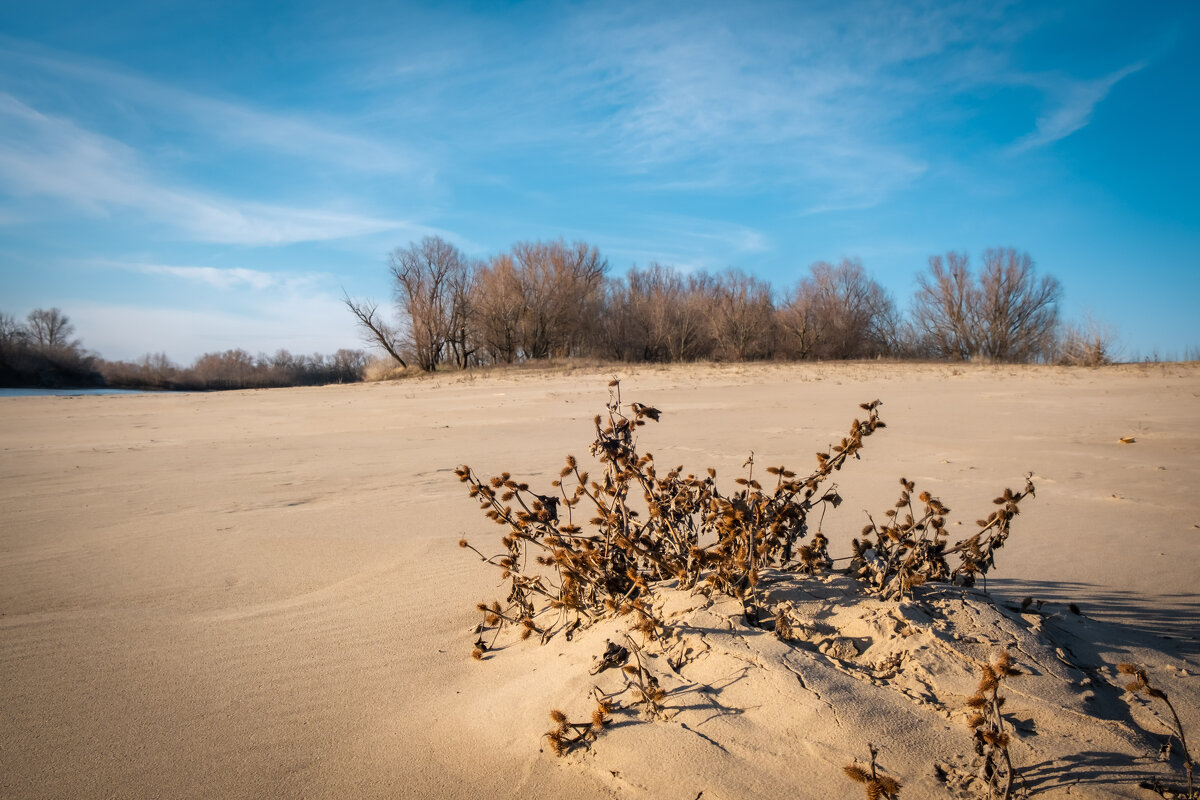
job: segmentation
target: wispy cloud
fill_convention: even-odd
[[[283,284],[294,284],[299,280],[310,282],[310,278],[299,278],[258,270],[242,268],[220,268],[201,266],[180,266],[153,264],[117,264],[121,267],[149,275],[163,275],[209,286],[218,289],[226,289],[248,288],[258,290],[263,290]]]
[[[718,249],[741,254],[750,254],[763,252],[769,249],[769,239],[764,233],[749,226],[717,220],[666,215],[653,217],[646,221],[653,225],[653,229],[672,240],[694,242],[702,242],[704,248],[711,249],[714,243],[721,245]]]
[[[1095,109],[1108,95],[1114,86],[1125,78],[1143,69],[1147,65],[1138,62],[1097,80],[1078,80],[1062,76],[1046,77],[1033,75],[1028,79],[1031,84],[1043,89],[1050,108],[1037,119],[1035,130],[1019,140],[1010,148],[1010,152],[1018,153],[1047,145],[1067,137],[1088,125]]]
[[[645,266],[653,262],[671,266],[684,272],[719,271],[769,251],[773,245],[770,237],[762,231],[746,225],[713,219],[671,214],[652,214],[618,231],[596,228],[562,230],[563,235],[571,239],[596,243],[611,261],[614,271],[620,273],[630,264]]]
[[[58,90],[105,97],[110,111],[117,109],[136,118],[138,125],[150,124],[191,135],[201,132],[207,141],[233,149],[253,148],[270,153],[271,157],[292,156],[309,164],[318,163],[373,173],[405,173],[421,180],[429,180],[429,159],[418,157],[395,140],[385,142],[341,129],[339,122],[267,110],[229,99],[202,95],[130,72],[104,62],[37,48],[0,36],[0,66],[9,66],[9,85],[17,81],[14,75],[29,73],[52,78]]]
[[[648,22],[641,10],[604,10],[582,15],[575,27],[588,31],[588,70],[580,74],[613,110],[596,136],[606,142],[610,159],[631,171],[646,173],[648,186],[670,190],[680,187],[751,192],[774,186],[799,196],[801,211],[871,207],[919,178],[928,169],[919,145],[895,133],[896,124],[915,109],[929,90],[928,82],[904,79],[915,63],[955,50],[989,14],[908,14],[890,4],[858,3],[840,13],[808,6],[765,6],[748,9],[707,5],[680,15],[663,14]],[[666,178],[658,183],[649,177],[661,171]]]
[[[172,187],[150,175],[133,149],[118,141],[84,129],[69,120],[40,112],[10,95],[0,94],[0,171],[8,194],[50,197],[66,201],[94,213],[107,214],[119,209],[133,209],[153,220],[174,227],[190,237],[204,241],[235,244],[270,245],[334,239],[397,229],[421,229],[413,223],[323,209],[310,209],[252,202],[240,202],[185,188]]]
[[[613,165],[643,176],[644,188],[668,191],[787,192],[801,213],[870,208],[911,187],[948,154],[930,145],[936,135],[953,135],[953,128],[930,129],[939,114],[944,126],[959,98],[1000,85],[1033,87],[1043,94],[1049,109],[1018,147],[1026,150],[1056,141],[1082,128],[1114,85],[1143,66],[1138,63],[1097,81],[1064,75],[1052,80],[1032,77],[1015,66],[1022,39],[1052,20],[1053,14],[1029,10],[1016,15],[1007,2],[923,4],[918,8],[876,0],[850,0],[833,6],[807,4],[738,6],[690,3],[686,13],[648,15],[641,6],[608,5],[578,14],[572,29],[583,44],[584,66],[563,71],[563,78],[587,87],[592,106],[611,109],[594,133]]]

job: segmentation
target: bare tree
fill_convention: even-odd
[[[482,269],[482,263],[471,263],[465,268],[451,273],[449,281],[450,314],[447,331],[447,342],[456,365],[460,368],[465,368],[475,355],[478,345],[478,337],[475,327],[476,314],[475,310],[479,289],[479,275]]]
[[[614,357],[630,361],[684,361],[713,356],[713,317],[720,293],[720,281],[704,272],[685,276],[670,267],[652,263],[647,269],[632,268],[623,279],[609,282],[603,312],[603,338],[607,352]]]
[[[456,323],[465,328],[465,309],[454,307],[466,297],[456,292],[455,287],[466,285],[472,265],[456,247],[438,237],[424,237],[420,242],[394,251],[389,257],[389,268],[395,281],[397,299],[407,320],[405,335],[419,367],[431,372],[442,359],[443,351],[452,338],[461,334],[455,327]]]
[[[367,362],[367,355],[362,351],[343,348],[336,351],[330,359],[330,367],[338,383],[361,381]]]
[[[703,274],[690,275],[686,278],[671,268],[652,263],[647,271],[638,276],[636,283],[631,279],[631,288],[637,287],[649,335],[651,350],[657,360],[681,361],[699,358],[707,347],[711,352],[711,346],[706,343],[709,318],[706,309],[712,299],[709,289],[714,280]]]
[[[656,362],[684,359],[683,354],[694,341],[699,329],[699,318],[693,326],[687,307],[689,292],[686,280],[674,269],[653,263],[646,269],[631,268],[623,279],[608,281],[603,314],[603,335],[607,351],[621,360]]]
[[[785,303],[777,309],[776,320],[779,330],[784,353],[790,358],[805,359],[815,357],[815,349],[819,339],[819,329],[816,323],[817,314],[812,297],[798,284],[789,295]]]
[[[79,342],[69,340],[75,330],[74,326],[58,307],[49,309],[34,309],[27,317],[27,331],[33,345],[42,350],[67,349],[77,349]]]
[[[377,309],[377,304],[370,300],[356,301],[345,294],[342,301],[357,319],[365,342],[370,345],[377,345],[390,355],[402,367],[408,367],[400,352],[399,333],[382,318]]]
[[[789,340],[789,349],[799,357],[817,357],[835,359],[862,358],[892,353],[897,335],[898,320],[893,303],[881,286],[869,277],[858,260],[845,259],[835,266],[821,261],[810,267],[810,274],[798,283],[777,318]]]
[[[1024,362],[1048,357],[1053,353],[1061,287],[1057,280],[1049,276],[1038,278],[1031,256],[1011,248],[992,248],[984,252],[982,271],[977,281],[971,274],[966,254],[949,253],[944,260],[939,256],[930,257],[930,275],[921,275],[913,307],[913,323],[927,350],[936,356],[960,359],[978,358],[1008,362]]]
[[[968,359],[979,352],[978,335],[974,310],[979,303],[966,254],[950,252],[944,257],[936,255],[929,258],[929,275],[918,275],[918,289],[913,303],[912,322],[919,340],[918,349],[936,357],[961,360]]]
[[[585,344],[595,341],[601,302],[602,280],[608,265],[597,249],[583,242],[576,242],[568,246],[561,241],[520,243],[513,247],[514,271],[526,303],[521,328],[521,349],[524,357],[533,359],[580,354]]]
[[[246,350],[238,348],[219,353],[215,352],[203,354],[196,359],[190,370],[203,387],[214,389],[234,389],[250,386],[255,373],[255,360]]]
[[[766,358],[773,354],[773,335],[774,311],[769,284],[738,270],[730,269],[718,277],[712,284],[712,332],[717,345],[717,355],[725,359],[739,361]]]
[[[8,353],[27,344],[29,336],[28,330],[17,321],[13,316],[0,311],[0,355]]]
[[[146,354],[139,360],[138,364],[147,376],[157,385],[164,385],[179,372],[178,366],[174,364],[164,352],[154,354]]]
[[[676,301],[667,307],[667,313],[664,322],[666,344],[671,362],[688,361],[713,357],[715,348],[711,321],[715,299],[717,280],[704,273],[688,275],[686,285],[672,291]]]
[[[479,340],[479,345],[493,362],[512,363],[520,357],[522,325],[528,307],[524,288],[511,255],[503,254],[493,258],[478,274],[471,311],[475,330]]]
[[[607,357],[626,362],[649,361],[654,360],[647,321],[640,306],[639,298],[632,287],[637,270],[634,266],[626,276],[606,279],[603,284],[603,309],[600,315],[599,330],[600,343],[603,354]]]
[[[1061,296],[1061,286],[1052,276],[1037,277],[1033,262],[1029,254],[1010,248],[985,250],[980,281],[981,305],[979,309],[979,321],[983,336],[981,354],[990,360],[1010,362],[1027,362],[1048,356],[1052,352],[1058,323],[1058,302]]]

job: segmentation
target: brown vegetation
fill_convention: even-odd
[[[104,380],[97,371],[95,355],[85,350],[80,340],[72,338],[75,328],[66,315],[56,308],[35,310],[29,313],[24,324],[7,314],[0,312],[0,386],[85,387],[104,385]]]
[[[1132,694],[1140,694],[1144,692],[1149,697],[1161,700],[1167,707],[1171,715],[1174,736],[1178,739],[1182,753],[1183,763],[1187,783],[1186,798],[1193,798],[1197,796],[1194,784],[1194,762],[1186,738],[1186,734],[1175,707],[1171,702],[1165,692],[1151,684],[1146,670],[1142,667],[1129,663],[1119,663],[1118,672],[1132,676],[1133,680],[1126,685],[1126,690]],[[1169,755],[1170,746],[1168,741],[1167,751]]]
[[[616,276],[607,275],[608,263],[594,247],[583,242],[521,242],[486,263],[468,259],[455,247],[435,236],[393,252],[389,262],[401,321],[394,326],[382,319],[375,302],[344,299],[368,342],[379,346],[402,366],[411,361],[428,372],[443,364],[460,367],[584,356],[628,362],[739,361],[770,359],[853,359],[891,357],[1018,362],[1058,360],[1087,364],[1108,358],[1108,340],[1090,342],[1075,329],[1059,330],[1058,305],[1062,290],[1054,277],[1038,277],[1030,255],[1010,248],[988,249],[978,278],[971,273],[965,253],[931,257],[928,275],[920,275],[909,322],[903,319],[891,297],[856,260],[814,264],[785,297],[778,300],[770,284],[738,269],[685,274],[657,263]]]
[[[7,314],[0,313],[0,386],[67,387],[110,387],[114,388],[193,391],[279,387],[354,382],[362,380],[368,356],[361,350],[342,349],[331,355],[294,355],[282,349],[271,355],[261,353],[256,356],[240,349],[203,354],[186,368],[173,363],[165,353],[148,354],[135,361],[108,361],[86,350],[79,339],[71,339],[76,328],[58,308],[33,310],[23,325]],[[379,320],[374,309],[361,308],[369,319]]]
[[[991,789],[1000,791],[1002,800],[1008,800],[1011,796],[1016,773],[1009,750],[1011,742],[1002,711],[1006,698],[998,693],[1002,682],[1009,677],[1023,675],[1021,671],[1013,666],[1009,654],[1004,650],[993,663],[980,665],[981,678],[975,694],[968,698],[967,705],[970,715],[967,723],[973,732],[976,753],[982,760],[980,774]]]
[[[899,797],[901,785],[898,781],[888,775],[882,774],[877,764],[878,749],[874,744],[869,744],[870,761],[868,769],[861,768],[856,762],[843,768],[844,774],[852,780],[863,785],[868,800],[894,800]]]
[[[602,469],[595,478],[571,455],[545,495],[506,472],[485,480],[465,465],[455,471],[487,517],[504,529],[501,552],[488,556],[464,539],[458,543],[498,570],[508,584],[507,599],[477,604],[483,618],[475,628],[474,659],[485,661],[505,628],[519,630],[522,640],[537,636],[543,643],[561,633],[570,640],[575,632],[607,617],[627,618],[640,643],[627,633],[623,647],[610,643],[593,673],[619,665],[625,685],[607,694],[597,689],[597,699],[607,704],[596,719],[605,720],[609,711],[640,709],[645,717],[664,718],[666,694],[640,653],[653,642],[663,649],[672,638],[671,624],[656,611],[656,598],[668,588],[735,598],[746,626],[771,630],[784,642],[793,640],[787,613],[759,589],[765,573],[812,575],[831,569],[827,537],[809,528],[810,515],[838,507],[843,501],[830,478],[851,460],[858,460],[866,438],[884,427],[877,401],[860,405],[865,417],[853,420],[844,439],[816,455],[816,467],[805,477],[783,466],[759,467],[751,453],[732,493],[722,492],[711,467],[702,475],[684,474],[682,466],[660,472],[653,455],[638,449],[635,431],[660,417],[660,410],[638,403],[622,404],[619,381],[613,380],[606,415],[594,417],[596,437],[589,450]],[[925,511],[918,518],[912,503],[913,484],[901,478],[903,493],[881,528],[872,522],[865,532],[876,539],[853,543],[855,555],[846,573],[859,578],[865,592],[896,598],[927,582],[970,586],[994,565],[994,552],[1003,546],[1020,501],[1033,493],[1031,483],[1019,494],[1007,489],[995,502],[1000,508],[978,524],[981,530],[949,547],[944,524],[949,510],[925,492],[919,496]],[[552,712],[558,726],[547,735],[558,755],[591,742],[604,724],[568,723],[564,714]],[[872,770],[864,784],[878,796],[895,795],[899,785]],[[1005,661],[987,669],[1017,675]],[[945,559],[956,555],[960,564],[951,569]]]
[[[980,359],[1005,362],[1023,362],[1049,358],[1053,353],[1058,323],[1057,305],[1062,293],[1059,283],[1049,275],[1038,278],[1030,255],[1009,248],[985,250],[982,270],[977,278],[971,273],[967,254],[957,253],[930,257],[930,274],[920,276],[913,308],[916,350],[950,359]]]
[[[310,355],[294,355],[286,350],[279,350],[274,355],[261,354],[253,356],[245,350],[233,349],[218,353],[208,353],[198,357],[190,367],[181,367],[171,362],[165,354],[150,354],[136,361],[99,361],[97,366],[107,385],[120,388],[201,391],[317,385],[362,381],[367,359],[364,351],[343,349],[329,356],[318,353]]]

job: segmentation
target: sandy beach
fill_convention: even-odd
[[[623,397],[662,409],[662,421],[641,429],[638,441],[664,465],[714,469],[729,489],[751,450],[759,463],[811,469],[815,453],[844,435],[861,402],[879,399],[886,424],[835,479],[844,503],[821,523],[835,557],[845,556],[867,517],[892,506],[902,475],[943,500],[965,533],[1005,488],[1035,483],[983,593],[931,595],[925,604],[858,599],[843,575],[778,589],[813,626],[799,644],[744,627],[726,601],[698,596],[669,600],[687,666],[663,672],[671,718],[649,722],[624,714],[589,747],[558,758],[546,744],[551,708],[586,717],[591,686],[616,674],[589,675],[589,666],[624,623],[606,620],[568,640],[509,642],[482,662],[470,658],[479,603],[504,591],[497,572],[457,545],[463,536],[483,551],[499,550],[500,529],[482,516],[452,471],[460,464],[548,487],[569,452],[584,460],[615,369],[446,374],[402,382],[240,392],[0,399],[0,796],[17,798],[176,797],[589,797],[702,798],[863,796],[842,769],[878,745],[880,766],[902,783],[904,797],[971,797],[972,744],[965,706],[984,661],[1003,643],[1026,674],[1005,683],[1019,784],[1038,797],[1156,797],[1138,782],[1182,783],[1181,757],[1157,758],[1171,721],[1161,703],[1123,691],[1118,662],[1137,662],[1171,698],[1187,731],[1200,743],[1200,503],[1200,366],[1172,364],[1083,369],[878,363],[619,368]],[[1026,596],[1039,603],[1038,615],[1012,610]],[[854,652],[829,654],[834,639],[853,641]]]

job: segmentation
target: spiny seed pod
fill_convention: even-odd
[[[1006,651],[1000,657],[995,664],[995,668],[997,672],[1005,676],[1019,676],[1024,674],[1021,670],[1011,666],[1011,661]]]
[[[871,781],[870,775],[864,770],[856,765],[844,766],[843,770],[847,777],[857,782],[865,784]]]

